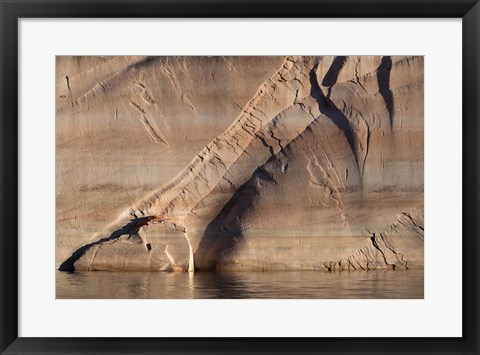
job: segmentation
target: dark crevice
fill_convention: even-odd
[[[348,264],[349,262],[348,268],[349,270],[350,266],[352,266],[352,268],[356,271],[357,269],[351,261],[350,258],[347,258]]]
[[[370,264],[370,259],[366,252],[364,251],[366,250],[360,249],[359,250],[360,254],[363,254],[364,258],[365,258],[367,271],[370,271],[371,270],[369,266]],[[368,249],[367,250],[368,252]]]
[[[357,263],[362,270],[366,270],[365,269],[353,254],[352,256],[353,258]]]
[[[329,69],[325,75],[322,81],[322,86],[329,87],[327,97],[330,97],[330,88],[334,85],[335,85],[338,79],[339,74],[341,70],[345,64],[347,56],[336,56],[331,65]]]
[[[316,71],[319,63],[316,63],[310,72],[311,96],[317,101],[320,112],[329,118],[336,126],[338,128],[343,131],[346,139],[350,147],[360,176],[361,176],[360,165],[356,149],[357,143],[357,139],[348,119],[342,112],[330,99],[325,96],[318,83],[316,76]]]
[[[263,136],[259,134],[255,135],[260,139],[261,143],[267,148],[269,149],[271,157],[272,156],[275,154],[274,151],[273,147],[267,143],[267,142]]]
[[[424,231],[424,227],[416,223],[414,219],[410,214],[411,213],[403,213],[403,215],[407,217],[414,226],[422,230],[423,231]]]
[[[393,94],[390,88],[390,80],[392,65],[392,61],[390,56],[383,56],[381,60],[381,64],[377,69],[377,79],[379,90],[379,92],[382,96],[386,104],[389,115],[390,128],[393,129],[394,115],[394,109]]]
[[[324,261],[323,266],[328,270],[326,271],[331,272],[332,270],[331,264],[332,264],[331,262],[328,264],[327,265]]]
[[[384,237],[383,233],[380,233],[380,236],[384,244],[391,252],[400,257],[400,260],[405,263],[404,264],[405,269],[409,269],[408,267],[408,263],[404,258],[404,254],[398,252],[394,249],[392,244],[390,243],[386,237]]]
[[[375,233],[374,232],[370,238],[371,241],[373,246],[380,252],[386,265],[390,265],[387,260],[385,253],[382,251],[377,242],[376,239]]]
[[[66,260],[59,266],[58,271],[73,272],[75,268],[74,266],[75,262],[81,258],[89,249],[96,245],[112,240],[117,239],[123,235],[130,234],[136,234],[142,226],[146,225],[150,220],[154,218],[153,216],[138,218],[132,220],[127,224],[121,228],[115,231],[108,237],[103,238],[91,243],[85,245],[79,248]]]
[[[362,170],[362,177],[365,171],[365,165],[369,151],[370,141],[370,135],[371,137],[370,128],[367,124],[367,136],[366,141],[365,154],[363,159]]]
[[[66,84],[69,91],[70,93],[71,91],[69,78],[68,76],[64,77],[66,78]]]

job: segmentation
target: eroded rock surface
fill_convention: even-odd
[[[189,270],[233,269],[238,270],[357,270],[423,267],[423,57],[299,57],[58,57],[57,66],[57,264],[61,270]]]

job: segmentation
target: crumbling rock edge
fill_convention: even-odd
[[[382,155],[383,145],[374,146],[372,140],[382,141],[385,135],[389,136],[394,152],[401,145],[402,133],[396,133],[408,117],[401,114],[408,111],[409,93],[403,93],[411,83],[401,83],[392,88],[392,71],[408,71],[411,65],[423,68],[423,59],[419,57],[398,58],[383,57],[378,68],[359,73],[360,57],[333,60],[324,77],[320,82],[322,58],[312,57],[286,57],[279,70],[261,86],[228,129],[210,143],[169,183],[153,191],[134,203],[91,242],[78,248],[58,269],[62,271],[85,270],[150,270],[179,271],[208,270],[323,270],[328,271],[423,268],[423,206],[401,211],[394,222],[387,228],[373,228],[369,225],[357,236],[359,247],[352,253],[300,263],[291,260],[295,255],[273,262],[249,261],[238,256],[246,245],[243,227],[236,231],[228,230],[226,224],[214,234],[206,252],[201,251],[202,243],[207,236],[199,232],[211,225],[212,217],[205,212],[194,212],[214,202],[218,205],[225,207],[234,195],[249,183],[274,184],[289,170],[289,156],[292,144],[306,139],[306,133],[327,130],[338,136],[330,150],[341,152],[344,166],[341,175],[336,165],[341,165],[338,155],[323,151],[324,156],[320,160],[313,150],[304,156],[309,159],[305,167],[311,187],[319,189],[325,195],[319,200],[323,210],[332,209],[340,219],[340,225],[350,232],[362,229],[362,223],[349,222],[356,205],[345,201],[359,197],[360,204],[370,196],[383,190],[389,193],[392,187],[380,185],[374,192],[369,192],[368,181],[377,178],[369,176],[368,169],[379,169],[382,173],[397,160],[409,160],[410,156],[396,158],[393,152],[389,159]],[[129,105],[134,108],[152,142],[168,145],[157,126],[149,121],[147,111],[132,100]],[[89,102],[108,90],[107,83],[99,83],[71,104],[75,108],[88,99]],[[138,97],[146,105],[156,105],[156,101],[140,83]],[[282,161],[281,172],[272,172],[264,168],[274,159]],[[378,110],[370,113],[360,109],[369,109],[368,100],[377,102]],[[243,201],[245,213],[252,210],[255,200]],[[184,243],[171,239],[169,233],[184,237]],[[182,95],[185,105],[195,111],[187,99]],[[351,65],[353,69],[350,78],[346,73]],[[228,238],[232,240],[222,244],[217,241]],[[352,96],[352,100],[346,102],[343,98]],[[401,98],[400,105],[395,102],[397,96]]]

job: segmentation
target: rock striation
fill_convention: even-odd
[[[290,56],[286,57],[57,57],[57,190],[57,266],[62,270],[366,270],[380,268],[423,268],[423,57],[415,56]]]

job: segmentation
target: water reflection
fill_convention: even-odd
[[[407,270],[401,271],[337,272],[242,272],[208,273],[128,272],[77,272],[70,274],[56,271],[57,298],[97,299],[122,298],[140,299],[144,298],[163,299],[177,299],[212,298],[235,299],[243,298],[264,299],[306,298],[310,299],[327,298],[331,299],[346,298],[423,298],[424,293],[423,278],[423,270]]]

